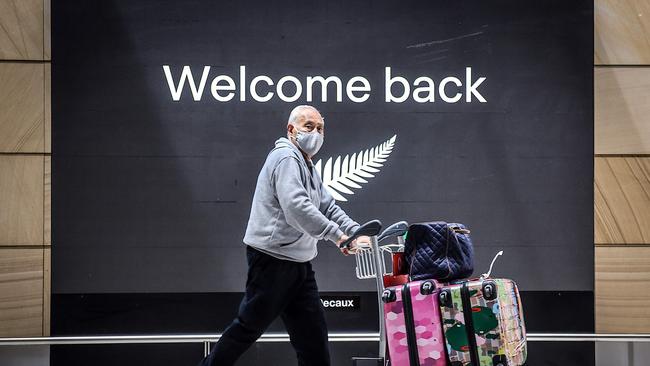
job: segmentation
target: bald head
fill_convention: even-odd
[[[320,113],[317,109],[312,106],[308,105],[300,105],[296,107],[291,111],[287,124],[289,125],[297,126],[301,119],[312,118],[316,120],[320,120],[320,122],[324,122],[322,117]]]

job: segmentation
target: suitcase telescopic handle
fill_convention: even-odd
[[[361,236],[374,236],[378,235],[381,230],[382,226],[381,222],[378,220],[373,220],[368,222],[367,222],[362,225],[346,240],[342,242],[339,246],[341,248],[348,248],[352,242],[356,239]]]

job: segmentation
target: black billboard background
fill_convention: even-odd
[[[217,102],[209,95],[209,83],[218,73],[237,78],[239,65],[245,65],[250,78],[263,74],[278,80],[281,76],[336,75],[344,81],[357,74],[370,79],[372,97],[364,103],[312,103],[325,115],[327,134],[319,158],[336,157],[372,147],[397,134],[396,146],[379,174],[341,206],[359,222],[378,217],[386,223],[404,219],[413,222],[436,219],[463,222],[471,228],[476,248],[476,275],[486,270],[493,255],[502,248],[506,254],[498,261],[493,275],[514,278],[525,292],[551,295],[553,304],[566,305],[567,293],[584,294],[576,304],[588,307],[564,318],[580,317],[581,330],[589,330],[593,309],[593,48],[592,2],[440,1],[280,2],[141,1],[68,1],[52,3],[53,213],[53,333],[98,332],[113,328],[82,318],[77,323],[56,321],[73,309],[106,314],[109,294],[133,294],[132,304],[142,304],[141,296],[195,296],[199,293],[242,291],[246,271],[242,239],[257,174],[274,140],[282,135],[290,109],[305,102],[304,95],[297,103],[241,101]],[[421,75],[437,81],[450,74],[464,80],[465,67],[471,67],[475,77],[488,77],[480,88],[488,103],[393,103],[383,102],[385,66],[412,82]],[[321,291],[373,291],[374,283],[354,279],[354,259],[343,257],[327,243],[321,243],[315,266]],[[161,65],[170,65],[176,76],[183,65],[191,65],[196,78],[205,64],[213,68],[202,100],[192,101],[187,87],[180,102],[172,102]],[[87,305],[87,294],[105,295],[99,308]],[[543,310],[539,309],[532,322],[542,325]],[[120,330],[136,332],[142,321]],[[150,331],[175,331],[163,325]],[[237,299],[219,305],[235,307]]]

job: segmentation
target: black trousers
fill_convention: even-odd
[[[330,366],[328,338],[323,306],[319,298],[317,285],[310,262],[301,263],[277,259],[247,245],[248,271],[245,294],[239,308],[238,316],[224,332],[222,336],[212,349],[210,354],[199,363],[200,366],[219,366],[234,365],[237,359],[262,335],[273,320],[280,316],[290,337],[290,341],[296,352],[299,366]]]

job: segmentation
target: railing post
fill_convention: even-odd
[[[382,258],[382,254],[378,245],[377,236],[371,236],[371,242],[372,250],[374,253],[375,274],[376,274],[378,310],[379,332],[379,353],[378,357],[381,358],[385,357],[386,351],[386,339],[384,327],[383,306],[382,296],[384,289],[383,282],[384,268]]]
[[[207,357],[209,355],[210,351],[210,341],[208,340],[203,342],[204,348],[204,357]]]
[[[632,342],[627,342],[628,362],[628,366],[634,366],[635,364],[635,354],[634,343]]]

